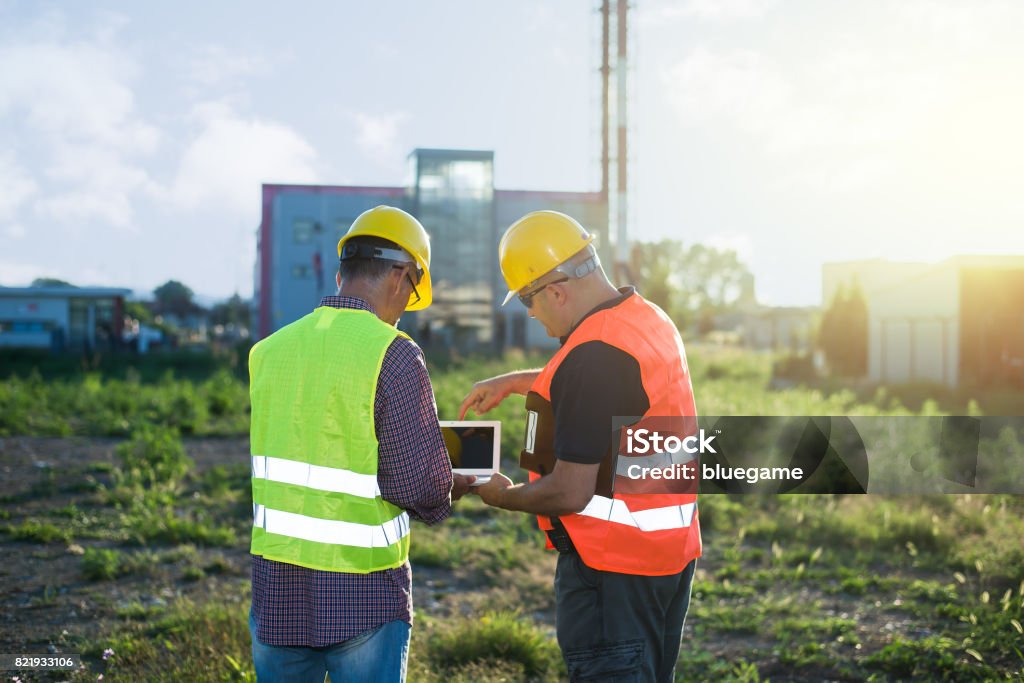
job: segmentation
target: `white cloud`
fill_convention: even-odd
[[[27,234],[24,226],[18,223],[9,225],[5,228],[5,232],[8,237],[12,239],[21,239]]]
[[[12,219],[22,204],[37,192],[38,187],[35,181],[17,161],[13,153],[9,152],[0,153],[0,221],[6,221]]]
[[[971,49],[984,46],[1001,32],[1010,31],[1019,34],[1019,28],[1024,16],[1024,8],[1021,3],[1004,0],[903,0],[890,6],[897,20],[905,28],[907,37],[914,38],[922,34],[934,36],[942,40],[944,48]]]
[[[40,202],[36,208],[41,218],[48,218],[72,225],[79,229],[85,223],[92,220],[97,220],[118,228],[131,228],[132,206],[129,197],[123,193],[97,193],[86,190],[76,190],[61,193]]]
[[[891,163],[920,129],[951,97],[941,74],[923,67],[918,59],[902,51],[877,54],[866,48],[837,47],[824,56],[794,64],[781,63],[764,54],[749,50],[717,51],[698,46],[684,59],[663,72],[662,83],[681,124],[738,133],[747,140],[752,151],[785,170],[770,181],[782,185],[796,184],[819,191],[852,192],[883,181],[895,172]]]
[[[53,271],[34,264],[19,263],[0,259],[0,286],[27,286],[32,280],[42,277],[53,277]]]
[[[133,163],[111,148],[93,144],[66,144],[44,172],[57,191],[36,203],[35,209],[40,216],[68,223],[80,223],[94,219],[116,228],[134,230],[134,205],[140,198],[156,196],[160,192],[157,185],[142,166]]]
[[[154,150],[160,138],[158,130],[140,119],[135,110],[134,94],[129,84],[139,75],[135,62],[110,45],[88,42],[63,43],[47,40],[34,43],[17,43],[0,48],[0,116],[21,111],[30,127],[60,140],[89,141],[125,152],[146,152]]]
[[[730,250],[734,251],[741,262],[749,264],[752,260],[754,253],[753,242],[750,235],[746,233],[727,232],[712,235],[701,241],[711,247],[722,250]]]
[[[219,87],[234,84],[266,67],[265,61],[258,57],[234,52],[221,45],[208,45],[197,49],[186,59],[185,72],[189,81],[199,86],[207,88]]]
[[[793,89],[777,68],[762,55],[749,49],[725,53],[715,53],[703,47],[697,47],[687,58],[671,67],[663,73],[662,84],[671,103],[686,123],[701,123],[725,119],[748,133],[757,133],[772,125],[789,106]]]
[[[20,185],[21,191],[0,200],[0,213],[22,210],[30,197],[36,217],[48,220],[78,224],[94,219],[118,228],[130,228],[133,222],[135,193],[141,189],[152,191],[154,185],[143,162],[159,148],[161,133],[137,112],[133,85],[141,73],[136,61],[112,42],[126,22],[121,16],[105,16],[92,38],[70,40],[65,36],[64,19],[59,13],[49,15],[19,37],[0,46],[0,124],[18,141],[33,175]],[[0,159],[0,180],[4,173],[4,160]]]
[[[645,27],[658,26],[673,20],[694,18],[705,21],[720,22],[755,19],[765,16],[773,7],[778,0],[687,0],[683,3],[676,0],[662,0],[661,2],[641,3],[638,8],[638,22]]]
[[[385,114],[376,115],[360,112],[354,112],[352,117],[357,126],[358,132],[356,140],[360,148],[367,156],[383,160],[388,160],[401,157],[401,150],[398,144],[398,137],[400,128],[409,117],[405,112],[393,112]]]
[[[252,118],[244,118],[222,103],[206,103],[195,108],[194,115],[200,126],[199,132],[184,151],[170,195],[171,200],[188,209],[194,209],[200,206],[225,209],[251,216],[257,211],[260,184],[266,182],[297,183],[312,183],[318,179],[316,150],[302,136],[284,124]]]

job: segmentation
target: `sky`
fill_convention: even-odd
[[[260,183],[402,185],[408,152],[417,147],[493,149],[498,189],[596,190],[599,183],[600,29],[597,0],[306,2],[59,3],[0,0],[0,285],[25,285],[35,277],[56,277],[82,285],[124,286],[146,293],[168,279],[179,279],[206,299],[251,295]],[[630,237],[641,240],[673,239],[735,249],[755,275],[759,300],[777,306],[821,303],[821,263],[856,259],[937,260],[959,254],[1024,254],[1024,19],[1024,4],[1013,0],[848,0],[636,0],[631,15],[629,89]]]

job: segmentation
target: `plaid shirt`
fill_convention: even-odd
[[[340,643],[396,619],[412,624],[411,568],[408,562],[397,568],[363,574],[332,572],[311,569],[252,555],[252,612],[257,626],[256,635],[262,643],[275,646],[322,647]],[[374,406],[376,434],[379,444],[378,483],[384,499],[408,511],[411,517],[432,525],[450,516],[452,477],[450,463],[438,424],[435,402],[422,352],[416,344],[401,336],[394,340],[385,353],[378,380]],[[330,295],[322,299],[320,306],[372,310],[362,299]]]

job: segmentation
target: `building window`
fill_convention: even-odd
[[[293,265],[292,270],[292,275],[293,279],[311,279],[313,272],[311,266],[307,265]]]
[[[32,333],[49,332],[55,328],[54,321],[28,320],[0,320],[0,333]]]
[[[308,243],[312,241],[315,233],[319,232],[320,225],[314,221],[307,219],[298,219],[293,222],[293,239],[295,243]]]

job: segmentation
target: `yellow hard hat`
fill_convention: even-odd
[[[502,305],[508,302],[519,291],[531,284],[587,247],[595,239],[575,219],[563,213],[547,210],[531,212],[515,222],[506,230],[499,244],[499,260],[501,270],[509,290]]]
[[[415,287],[420,297],[417,302],[412,294],[406,309],[410,311],[423,309],[430,305],[432,300],[431,276],[429,270],[431,255],[429,236],[419,221],[410,214],[398,208],[381,205],[364,212],[358,216],[338,244],[338,254],[340,259],[345,242],[354,237],[371,236],[393,241],[414,258],[418,266],[423,272],[423,277]]]

